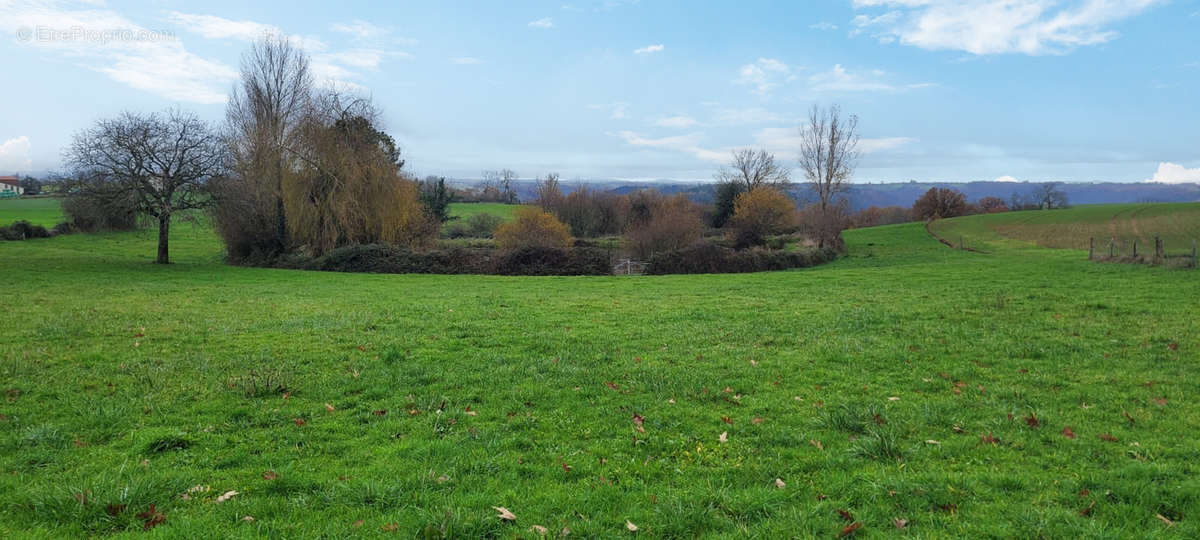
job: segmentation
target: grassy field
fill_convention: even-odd
[[[489,213],[500,217],[506,221],[513,217],[517,209],[521,208],[521,205],[514,205],[498,203],[452,203],[450,207],[450,216],[460,219],[466,219],[474,215],[484,213]]]
[[[6,226],[17,220],[25,220],[37,225],[41,225],[48,228],[66,220],[63,216],[59,199],[51,198],[21,198],[19,199],[0,200],[0,226]]]
[[[929,225],[932,232],[957,246],[961,241],[972,247],[987,250],[1022,248],[1032,245],[1063,249],[1088,250],[1089,238],[1095,238],[1097,250],[1106,249],[1110,238],[1115,240],[1124,255],[1131,251],[1133,240],[1137,239],[1143,252],[1153,249],[1154,236],[1159,234],[1169,254],[1190,252],[1193,240],[1200,241],[1200,203],[1172,203],[1168,204],[1123,204],[1079,206],[1063,210],[1013,212],[939,220]]]
[[[1200,373],[1195,271],[1087,263],[1077,252],[1030,248],[1015,256],[948,250],[915,224],[848,231],[849,257],[822,267],[788,272],[707,276],[535,278],[331,274],[224,266],[211,230],[186,223],[172,229],[173,266],[153,266],[153,232],[69,236],[0,244],[0,272],[7,276],[0,353],[0,537],[139,536],[147,526],[159,537],[340,537],[364,535],[536,538],[538,527],[586,538],[636,534],[651,537],[834,537],[850,527],[863,537],[1200,537]],[[501,520],[493,506],[511,510],[516,521]]]

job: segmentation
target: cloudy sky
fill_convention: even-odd
[[[5,80],[0,89],[0,175],[58,169],[61,150],[74,132],[125,109],[153,111],[178,106],[218,123],[243,50],[266,31],[291,36],[307,50],[320,80],[372,96],[416,173],[478,178],[481,169],[512,168],[526,178],[557,171],[566,179],[708,179],[734,148],[756,146],[793,161],[799,119],[812,104],[837,104],[861,117],[863,159],[855,181],[943,180],[1200,181],[1200,0],[830,0],[755,2],[629,0],[494,2],[188,2],[50,1],[0,0],[0,48]]]

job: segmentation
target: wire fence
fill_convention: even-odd
[[[1088,255],[1089,260],[1111,262],[1131,262],[1197,268],[1197,239],[1186,241],[1175,240],[1169,243],[1159,235],[1155,235],[1152,240],[1148,242],[1139,237],[1128,238],[1114,237],[1098,239],[1094,237],[1089,238]]]

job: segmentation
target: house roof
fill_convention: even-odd
[[[0,176],[0,183],[12,185],[19,185],[19,179],[14,176]]]

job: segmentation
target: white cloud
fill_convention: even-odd
[[[473,57],[454,57],[449,59],[452,64],[463,65],[471,65],[482,64],[483,60]]]
[[[678,116],[666,117],[658,119],[655,123],[655,126],[675,128],[685,128],[698,125],[698,121],[694,118],[684,115],[680,115]]]
[[[886,91],[895,90],[894,86],[882,82],[876,79],[884,74],[881,70],[874,70],[866,74],[860,72],[854,73],[847,70],[840,64],[836,64],[831,70],[813,75],[808,79],[813,90],[822,92],[839,91]]]
[[[837,30],[838,26],[834,24],[827,22],[823,21],[818,23],[810,25],[809,28],[814,30],[827,31]]]
[[[739,76],[734,82],[741,85],[754,86],[753,93],[763,96],[768,95],[783,82],[792,80],[796,77],[792,73],[792,68],[782,61],[769,58],[760,58],[753,63],[744,65],[739,69]]]
[[[528,26],[532,28],[540,28],[547,29],[555,27],[553,21],[551,17],[546,17],[539,19],[535,20],[528,23]]]
[[[1005,182],[1012,183],[1019,182],[1019,180],[1012,176],[1007,175],[996,178],[992,182]]]
[[[755,146],[781,156],[792,156],[798,151],[801,142],[800,135],[800,128],[791,127],[787,128],[764,128],[755,133]],[[877,153],[895,149],[917,142],[917,139],[908,137],[887,137],[883,138],[860,138],[858,145],[858,150],[865,154]]]
[[[331,31],[349,36],[356,44],[378,47],[400,46],[409,47],[416,45],[419,41],[410,38],[393,36],[390,29],[359,19],[350,21],[333,23],[329,27]]]
[[[225,102],[225,93],[238,74],[233,68],[223,63],[205,58],[188,51],[174,33],[150,30],[134,23],[114,11],[100,8],[73,8],[50,2],[0,2],[0,30],[10,34],[21,28],[36,29],[32,39],[17,45],[38,53],[66,58],[85,68],[100,72],[121,83],[174,101],[212,104]]]
[[[1167,183],[1200,183],[1200,168],[1189,169],[1181,165],[1168,162],[1161,162],[1154,176],[1146,181],[1148,182]]]
[[[853,0],[854,9],[881,8],[889,10],[876,16],[858,15],[852,22],[857,28],[852,35],[868,30],[883,43],[894,41],[930,50],[959,50],[978,55],[1012,53],[1035,55],[1066,53],[1078,47],[1103,43],[1116,38],[1119,34],[1109,27],[1122,20],[1137,15],[1149,7],[1164,0]]]
[[[32,166],[32,161],[30,157],[30,153],[31,145],[27,136],[21,136],[16,138],[5,140],[0,146],[0,174],[7,175],[22,172],[28,172]]]
[[[785,120],[784,118],[762,107],[752,107],[748,108],[719,108],[714,111],[713,118],[713,123],[720,125],[730,125],[728,126],[777,123]]]
[[[622,119],[626,118],[627,114],[628,103],[624,102],[613,102],[615,103],[603,104],[592,104],[588,105],[588,109],[599,110],[609,110],[611,119]]]
[[[177,12],[169,12],[168,20],[177,25],[186,27],[188,31],[212,39],[234,39],[248,41],[256,40],[266,35],[281,35],[282,31],[277,27],[248,20],[236,21],[210,15],[192,14]]]
[[[666,47],[662,44],[655,44],[644,47],[636,49],[632,52],[635,54],[646,54],[651,53],[662,52]]]
[[[701,160],[719,163],[728,159],[729,154],[725,152],[706,149],[700,146],[699,141],[703,138],[703,133],[698,133],[658,138],[648,138],[632,131],[621,131],[617,135],[630,145],[658,149],[672,150],[687,153]]]

